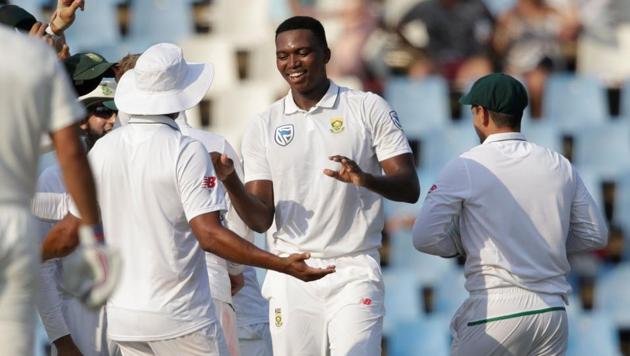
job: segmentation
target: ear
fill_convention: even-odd
[[[327,63],[330,61],[331,56],[331,52],[329,48],[327,46],[324,51],[324,63],[328,64]]]
[[[491,120],[489,111],[484,107],[480,107],[482,111],[483,121],[483,125],[484,127],[488,127],[490,124],[490,122]]]

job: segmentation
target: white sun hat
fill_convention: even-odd
[[[115,104],[119,110],[131,115],[160,115],[178,113],[193,107],[199,103],[208,90],[212,82],[214,72],[212,64],[192,63],[187,63],[183,57],[182,50],[178,46],[168,43],[159,43],[146,50],[139,58],[134,69],[127,71],[119,81],[115,94]]]

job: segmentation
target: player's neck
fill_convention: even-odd
[[[299,92],[293,89],[291,89],[292,96],[295,104],[301,109],[307,111],[317,104],[324,96],[328,90],[331,82],[327,78],[307,92]]]

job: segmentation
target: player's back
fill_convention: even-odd
[[[576,174],[570,163],[560,154],[526,141],[520,133],[492,135],[482,144],[463,154],[460,159],[465,166],[469,192],[460,221],[462,242],[467,253],[466,269],[467,273],[467,290],[479,290],[495,287],[517,285],[537,292],[563,294],[570,290],[565,278],[570,268],[566,256],[566,245],[572,204],[576,190]]]
[[[214,320],[203,253],[191,231],[187,217],[213,201],[207,201],[195,208],[186,198],[187,192],[207,183],[203,175],[193,182],[182,180],[184,172],[195,164],[191,156],[204,154],[201,144],[182,135],[173,121],[166,117],[138,118],[132,117],[128,125],[116,130],[99,140],[89,154],[97,183],[104,228],[109,243],[121,251],[125,263],[119,288],[108,303],[108,316],[110,323],[110,333],[116,340],[175,337]]]
[[[66,104],[60,100],[58,82],[55,76],[55,71],[60,69],[53,52],[43,44],[0,25],[0,43],[2,43],[2,56],[0,56],[0,87],[3,88],[0,97],[0,123],[2,127],[0,136],[0,203],[16,203],[26,207],[34,190],[37,174],[36,168],[41,134],[51,129],[52,115],[55,109],[50,106]],[[72,116],[73,112],[65,110],[65,115]],[[68,116],[67,121],[75,119]],[[62,106],[57,110],[64,110]]]

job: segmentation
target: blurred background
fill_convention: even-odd
[[[322,20],[333,56],[327,72],[339,84],[383,95],[396,110],[413,147],[423,193],[417,205],[387,203],[382,262],[387,292],[383,355],[449,355],[449,320],[466,295],[461,261],[443,259],[418,253],[412,248],[410,228],[425,195],[446,162],[478,143],[470,122],[470,111],[457,105],[457,100],[480,75],[499,70],[516,76],[527,86],[531,100],[522,128],[528,139],[564,154],[575,164],[610,224],[609,245],[597,253],[571,256],[573,289],[568,310],[570,323],[569,355],[630,355],[630,206],[630,0],[188,0],[89,0],[66,36],[72,52],[95,51],[114,63],[129,53],[139,53],[153,43],[166,41],[180,44],[188,61],[215,63],[215,82],[202,103],[187,113],[190,124],[224,135],[238,148],[242,132],[254,115],[285,94],[288,88],[275,69],[274,27],[290,15],[310,15]],[[56,0],[0,0],[0,4],[9,3],[20,5],[45,22],[56,5]],[[45,332],[39,330],[39,354],[47,353]]]

